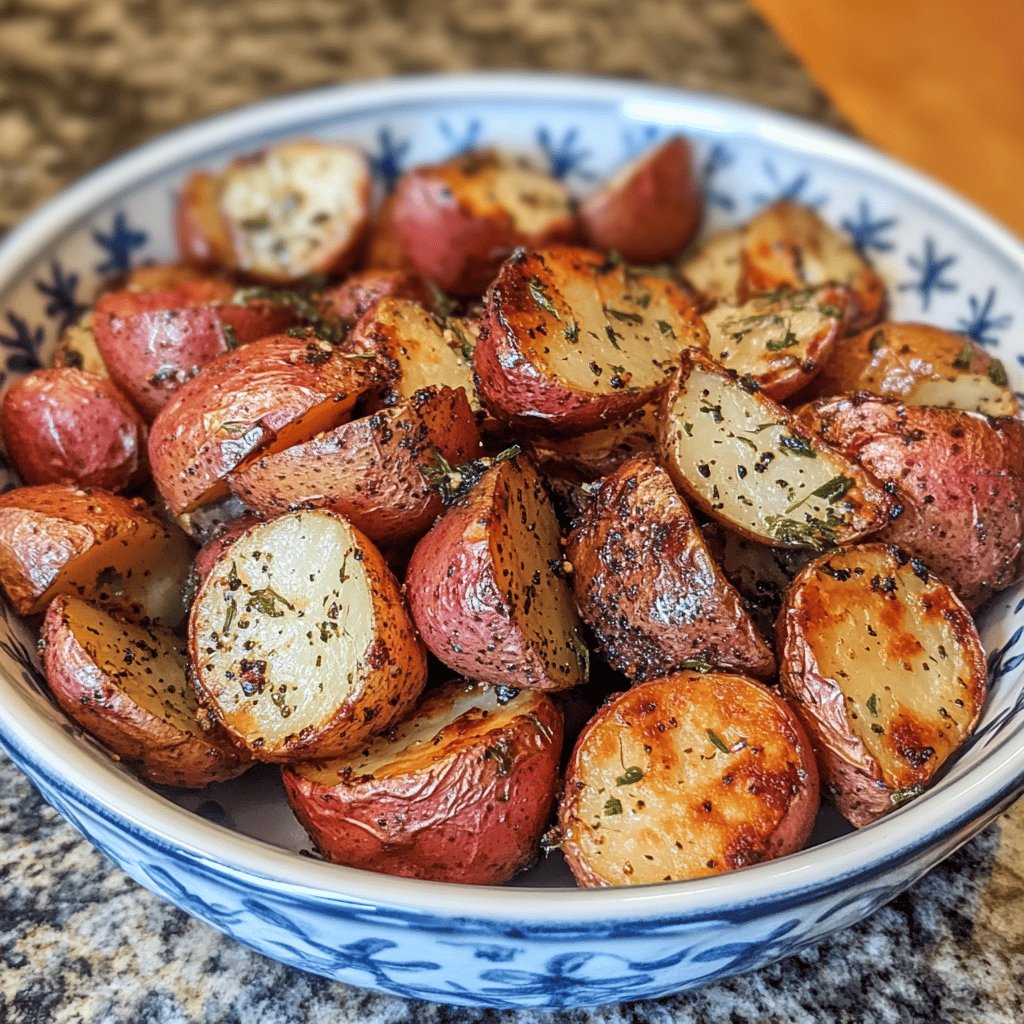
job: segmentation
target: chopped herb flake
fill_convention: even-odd
[[[707,729],[706,733],[709,740],[717,749],[726,754],[730,754],[730,749],[720,737],[711,729]]]
[[[634,784],[642,779],[644,774],[642,769],[637,766],[631,766],[625,770],[623,774],[616,779],[616,785],[619,786]]]
[[[604,805],[604,814],[609,816],[623,814],[622,802],[617,798],[613,797],[607,800]]]

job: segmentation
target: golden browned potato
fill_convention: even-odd
[[[94,489],[86,492],[70,486],[53,484],[18,488],[0,496],[0,583],[18,615],[30,615],[41,611],[59,594],[74,595],[138,619],[151,620],[171,628],[179,622],[184,612],[181,595],[191,560],[191,549],[183,533],[154,517],[144,503]]]
[[[781,683],[812,738],[825,788],[842,814],[856,827],[865,826],[920,793],[975,727],[986,695],[986,661],[974,623],[964,606],[921,562],[894,546],[871,544],[836,551],[815,559],[794,581],[777,624]]]
[[[1014,418],[992,419],[952,409],[908,405],[895,399],[860,394],[848,399],[819,400],[800,411],[801,426],[864,467],[891,493],[894,504],[889,521],[878,539],[898,544],[921,559],[971,608],[1019,580],[1024,572],[1024,424]]]
[[[480,431],[463,389],[426,388],[408,400],[344,424],[299,445],[259,458],[233,476],[230,487],[251,510],[268,517],[296,508],[327,508],[342,514],[375,542],[392,545],[405,543],[422,535],[444,509],[439,493],[429,482],[430,475],[480,456]]]
[[[755,382],[736,376],[693,348],[683,354],[681,371],[667,396],[661,427],[661,457],[676,486],[706,513],[744,536],[772,546],[820,549],[851,541],[886,525],[892,503],[885,491],[862,468],[819,440],[782,406],[760,393]]]
[[[390,215],[397,235],[417,272],[453,295],[477,297],[489,286],[503,260],[518,246],[532,247],[575,240],[576,226],[569,194],[562,182],[514,158],[492,151],[464,153],[438,165],[416,167],[398,182]]]
[[[690,146],[682,136],[674,136],[652,147],[630,162],[588,196],[581,205],[579,214],[581,226],[587,243],[595,248],[618,252],[627,261],[640,264],[653,264],[672,259],[691,239],[699,223],[702,211],[701,195],[694,171]]]
[[[802,397],[831,397],[863,391],[900,399],[908,404],[947,407],[994,416],[1017,416],[1020,410],[1019,402],[1008,382],[1006,371],[1001,361],[989,355],[984,348],[963,335],[926,324],[885,322],[843,340],[835,346],[824,367]]]
[[[685,501],[678,494],[667,473],[647,455],[631,459],[603,481],[598,494],[569,537],[566,554],[573,567],[572,577],[577,606],[612,667],[634,681],[658,677],[683,667],[698,665],[770,677],[775,671],[774,654],[745,611],[741,599],[711,557]]]
[[[346,342],[346,348],[354,354],[376,354],[387,370],[386,380],[378,390],[379,405],[387,406],[410,399],[420,390],[433,386],[462,387],[468,396],[475,394],[472,366],[472,349],[467,347],[466,339],[446,331],[432,314],[420,304],[404,298],[386,297],[378,302],[354,325]]]
[[[415,271],[402,239],[395,227],[394,218],[396,196],[393,192],[384,201],[379,208],[372,216],[369,224],[361,262],[363,267],[384,270]]]
[[[239,776],[251,763],[216,726],[199,727],[199,706],[186,679],[186,658],[182,643],[170,631],[124,622],[78,598],[61,595],[51,601],[42,626],[43,668],[52,694],[68,716],[146,780],[161,785],[198,788]]]
[[[562,851],[578,883],[586,887],[638,885],[719,874],[795,852],[807,843],[819,805],[818,774],[809,740],[791,708],[768,688],[741,675],[681,673],[637,685],[605,704],[582,731],[569,762],[559,814]]]
[[[703,240],[695,251],[684,258],[678,266],[679,274],[695,293],[699,308],[703,310],[722,302],[734,305],[746,298],[740,294],[740,282],[742,270],[741,255],[744,233],[743,226],[721,231]]]
[[[726,367],[753,379],[766,396],[780,403],[807,386],[816,376],[843,331],[849,295],[844,289],[827,286],[797,290],[782,289],[756,296],[739,305],[719,304],[703,315],[709,338],[708,353]]]
[[[484,405],[511,426],[548,433],[579,433],[601,428],[658,399],[678,366],[679,354],[686,345],[707,346],[707,331],[681,288],[665,278],[642,273],[589,249],[551,246],[541,250],[517,253],[505,263],[489,292],[473,363]]]
[[[373,732],[384,730],[404,717],[417,701],[426,681],[426,657],[404,604],[398,584],[377,549],[343,517],[323,510],[296,512],[251,527],[227,547],[203,581],[193,603],[189,621],[189,646],[194,682],[202,706],[256,761],[285,762],[331,757],[358,746]]]
[[[468,678],[495,685],[546,690],[568,689],[587,679],[589,653],[580,636],[580,624],[564,574],[558,524],[548,494],[531,464],[523,457],[498,461],[479,476],[463,466],[449,486],[468,491],[416,545],[406,574],[405,590],[416,625],[428,647],[445,665]]]
[[[562,714],[547,695],[525,690],[508,693],[460,680],[429,692],[406,721],[344,757],[283,768],[283,781],[289,802],[321,853],[329,861],[394,875],[471,884],[501,884],[535,861],[556,793],[562,740]]]
[[[335,273],[346,269],[356,257],[369,219],[371,179],[366,156],[353,145],[315,140],[289,140],[232,161],[222,173],[212,177],[204,172],[189,179],[180,198],[177,222],[180,249],[185,260],[218,265],[268,281],[291,282],[319,273]]]
[[[54,357],[54,367],[59,368],[75,368],[105,378],[109,377],[109,371],[98,348],[93,328],[94,315],[91,309],[76,323],[67,327],[60,337]]]
[[[226,477],[257,452],[282,450],[346,421],[358,397],[379,380],[379,368],[374,359],[353,356],[315,338],[281,335],[260,340],[215,358],[199,375],[184,383],[152,423],[149,442],[149,459],[153,478],[171,511],[175,516],[224,497],[227,492]]]

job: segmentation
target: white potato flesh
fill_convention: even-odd
[[[699,294],[705,302],[736,301],[741,270],[740,256],[744,230],[741,226],[723,231],[704,240],[696,251],[680,264],[679,271],[684,278]]]
[[[799,431],[787,411],[703,358],[685,365],[677,386],[670,394],[663,425],[664,453],[673,480],[715,518],[749,536],[774,546],[806,547],[821,550],[884,526],[890,502],[886,495],[859,467]]]
[[[368,217],[369,173],[366,157],[353,145],[295,142],[270,147],[254,158],[235,161],[225,172],[220,197],[221,210],[233,226],[238,266],[269,278],[300,278],[319,268],[323,258],[352,244]]]
[[[54,359],[54,365],[58,367],[74,367],[109,379],[109,371],[96,343],[93,327],[93,313],[90,309],[78,322],[67,327],[59,339]]]
[[[368,578],[363,566],[361,541],[343,518],[322,513],[289,514],[244,533],[215,565],[193,605],[193,655],[200,684],[217,707],[219,717],[257,746],[279,747],[291,736],[324,724],[356,691],[369,650],[375,639],[375,616]]]
[[[570,198],[565,186],[551,175],[532,168],[518,160],[503,154],[489,152],[478,156],[470,155],[457,167],[466,169],[459,175],[457,196],[471,213],[480,218],[493,218],[507,214],[515,231],[528,238],[542,236],[555,224],[571,218]]]
[[[989,374],[964,373],[956,375],[942,376],[916,381],[907,394],[904,400],[911,404],[927,406],[936,406],[980,413],[991,417],[1016,416],[1020,411],[1020,405],[1011,388],[996,383]]]

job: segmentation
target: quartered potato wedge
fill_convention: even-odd
[[[404,723],[341,758],[286,767],[282,774],[290,805],[324,857],[334,862],[395,875],[472,884],[501,884],[535,861],[556,793],[562,741],[562,714],[547,695],[525,690],[509,693],[459,680],[429,692]]]
[[[291,513],[248,529],[223,551],[198,590],[189,617],[189,644],[194,684],[204,709],[256,760],[282,762],[328,757],[345,752],[404,717],[418,698],[426,681],[426,658],[402,599],[399,586],[374,546],[338,514],[319,510]]]
[[[670,281],[627,266],[590,249],[551,247],[517,254],[505,263],[489,292],[474,360],[480,395],[486,407],[510,425],[546,433],[580,433],[605,426],[654,401],[666,388],[685,346],[706,346],[707,331],[680,287]]]
[[[979,717],[987,689],[985,656],[973,620],[951,590],[928,571],[924,564],[895,546],[869,544],[824,555],[809,564],[793,582],[777,625],[781,683],[814,742],[825,788],[842,814],[856,827],[867,825],[922,792],[947,759],[971,733]]]
[[[666,397],[661,428],[661,456],[675,484],[707,514],[745,536],[771,546],[821,549],[856,539],[886,525],[892,502],[886,493],[863,469],[814,437],[787,410],[758,391],[756,382],[736,376],[693,348],[684,353],[679,376]]]
[[[775,656],[744,609],[742,601],[714,561],[683,498],[679,496],[667,473],[649,457],[637,457],[628,461],[603,481],[596,498],[570,535],[566,553],[573,568],[572,580],[578,609],[594,633],[609,664],[632,680],[650,679],[693,664],[769,677],[775,672]]]
[[[696,294],[699,309],[704,310],[720,302],[735,305],[747,297],[741,295],[740,283],[741,273],[741,253],[744,230],[742,226],[721,231],[704,239],[693,253],[686,256],[677,267],[678,273]]]
[[[432,295],[425,281],[415,273],[402,270],[378,269],[369,269],[347,276],[343,282],[317,294],[315,301],[321,320],[330,324],[351,325],[369,311],[381,300],[389,297],[410,300],[428,309],[432,301]]]
[[[217,726],[200,727],[198,704],[186,678],[186,658],[182,643],[169,631],[124,622],[81,599],[62,595],[53,600],[42,624],[42,664],[51,692],[67,715],[148,781],[162,785],[197,788],[236,777],[252,763]]]
[[[714,875],[792,853],[806,845],[819,805],[818,774],[809,740],[791,708],[768,688],[741,675],[681,673],[637,685],[603,705],[580,735],[567,768],[564,793],[558,810],[562,851],[579,885],[586,887],[637,885]]]

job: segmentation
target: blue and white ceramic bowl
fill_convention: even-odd
[[[63,718],[47,698],[29,631],[0,608],[0,742],[54,807],[138,882],[214,927],[280,961],[355,985],[434,1001],[502,1007],[575,1007],[660,996],[772,962],[862,918],[894,897],[1004,810],[1024,786],[1024,586],[1001,595],[982,617],[982,636],[990,655],[992,691],[976,735],[930,792],[857,834],[823,810],[810,849],[780,860],[711,879],[618,890],[576,891],[563,864],[551,859],[509,888],[482,888],[399,879],[333,866],[303,855],[309,843],[287,808],[274,771],[261,771],[203,793],[155,792],[137,781]],[[187,172],[294,134],[359,141],[371,155],[379,183],[386,187],[407,167],[486,142],[528,154],[581,192],[659,136],[680,130],[696,142],[708,205],[707,232],[740,220],[780,195],[811,204],[848,232],[890,281],[894,317],[928,321],[964,332],[1001,356],[1014,383],[1024,389],[1024,248],[1008,233],[949,192],[854,142],[776,114],[703,96],[633,83],[552,77],[474,75],[397,81],[314,92],[228,114],[147,145],[93,174],[42,208],[0,247],[0,355],[8,380],[40,364],[61,328],[78,317],[99,280],[143,261],[172,259],[171,198]]]

